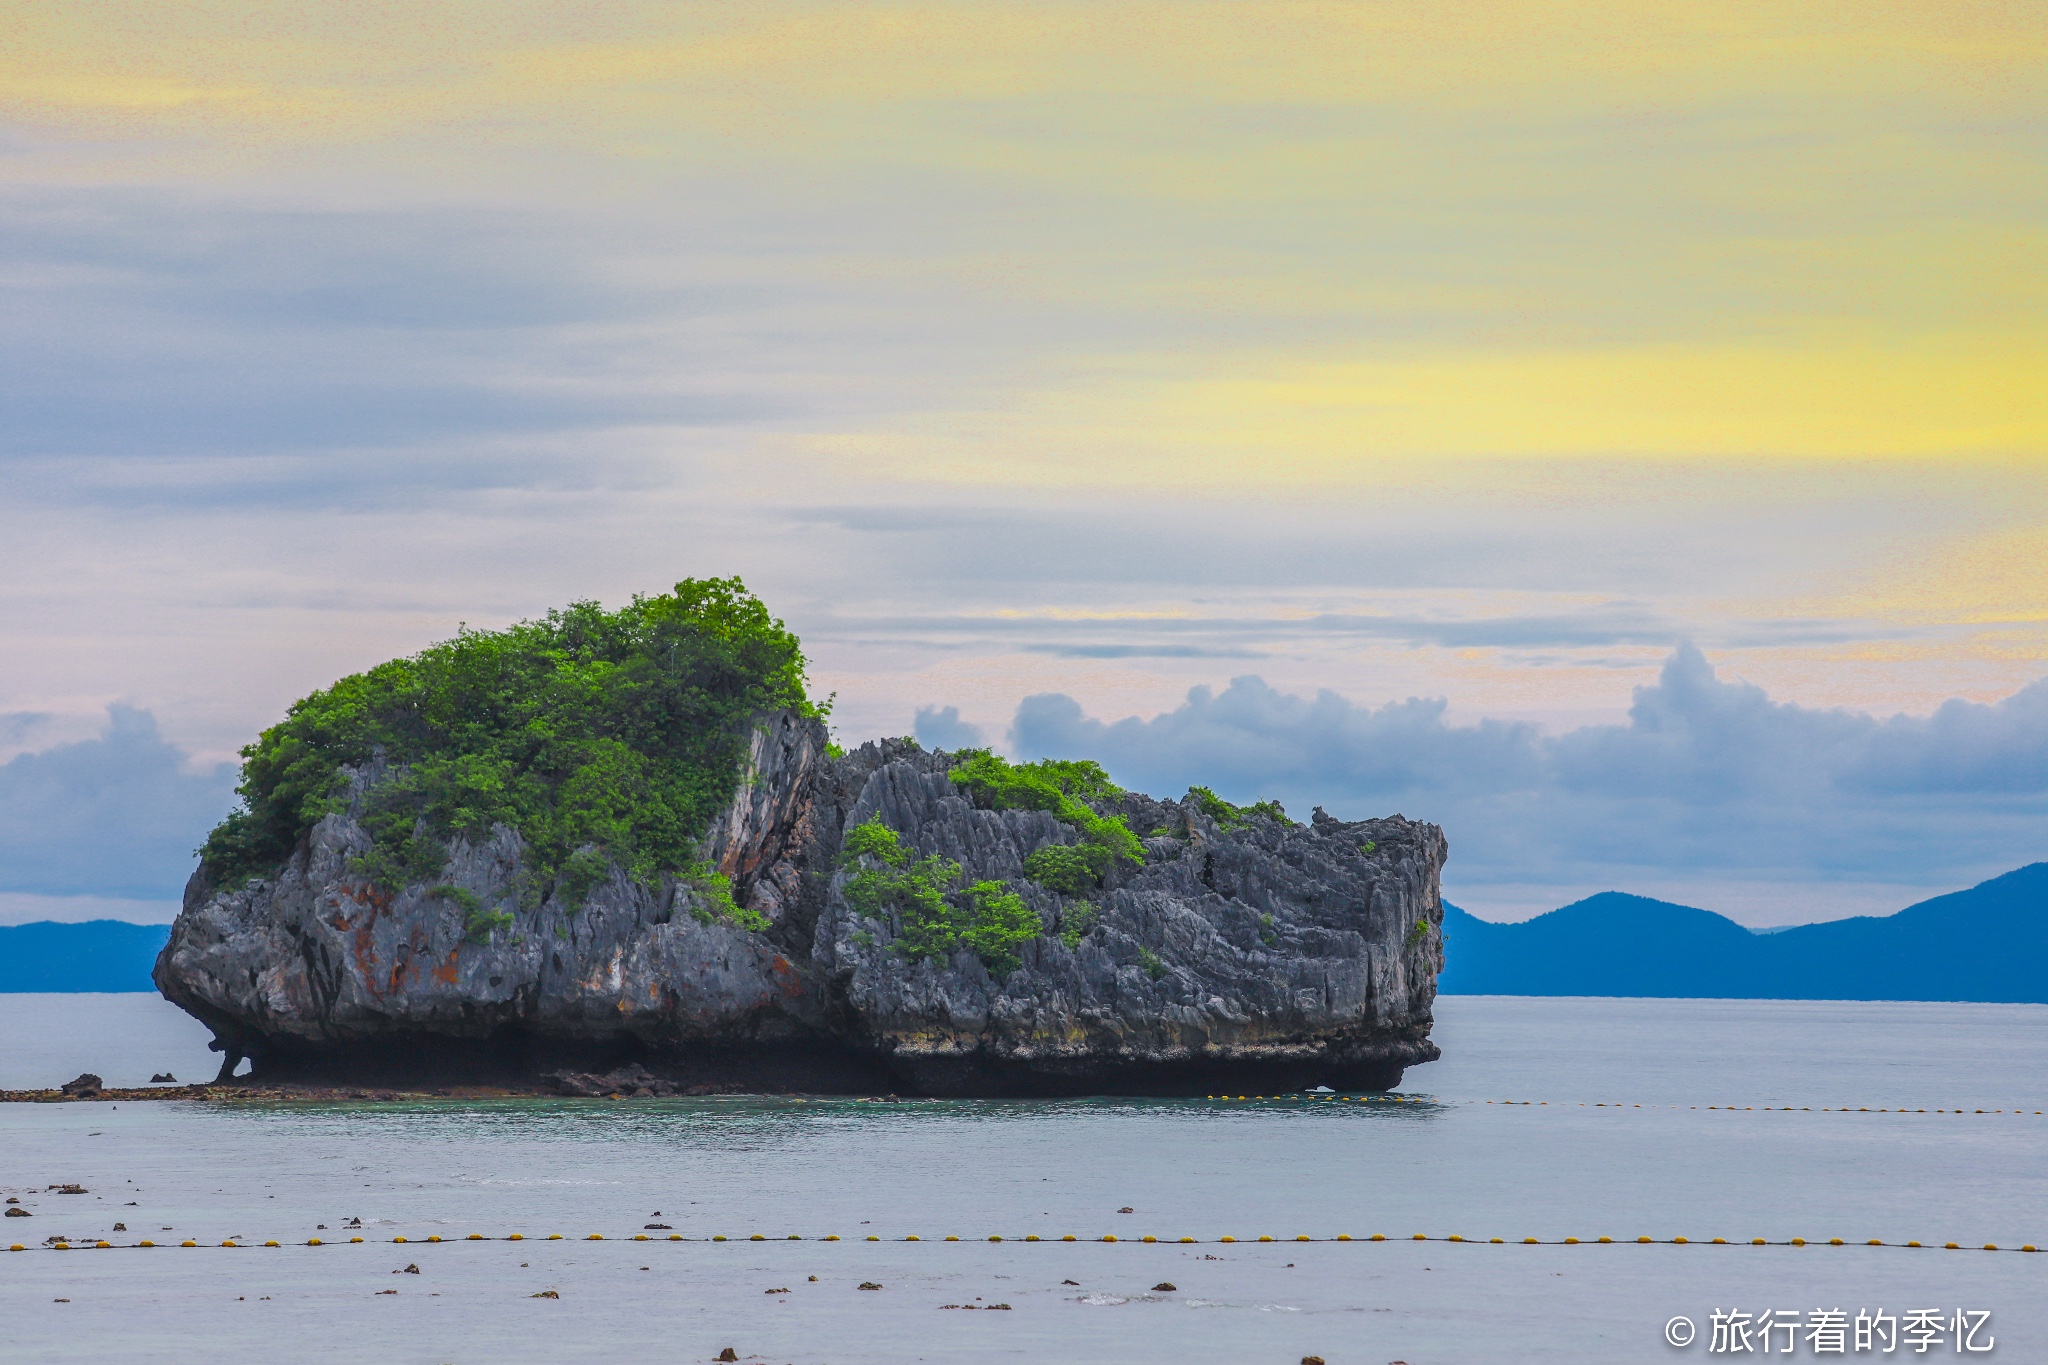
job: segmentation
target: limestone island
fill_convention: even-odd
[[[1123,791],[1092,761],[1010,762],[990,751],[928,752],[904,738],[839,750],[809,696],[799,642],[735,579],[707,579],[611,611],[583,602],[501,631],[474,631],[311,694],[244,751],[240,807],[210,834],[153,978],[165,996],[212,1028],[226,1077],[247,1057],[255,1084],[498,1084],[572,1094],[756,1091],[951,1096],[1269,1093],[1304,1088],[1387,1089],[1439,1051],[1428,1038],[1442,953],[1442,831],[1404,818],[1291,821],[1276,802],[1238,807],[1199,787],[1174,802]]]

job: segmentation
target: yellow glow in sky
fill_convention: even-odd
[[[489,222],[564,223],[525,269],[565,293],[564,322],[510,323],[494,394],[740,394],[776,423],[705,438],[706,418],[675,444],[755,466],[758,496],[1004,498],[1079,490],[1276,499],[1407,493],[1469,498],[1444,524],[1479,516],[1502,464],[1542,467],[1589,506],[1621,467],[1694,469],[1704,502],[1782,512],[1784,485],[1754,477],[1760,464],[1824,487],[1805,537],[1840,545],[1835,560],[1789,553],[1778,600],[1915,620],[2038,621],[2048,414],[2048,5],[1974,0],[1682,3],[769,3],[15,3],[0,3],[0,189],[148,189],[183,203],[392,213],[393,219],[458,209]],[[1972,474],[1936,511],[1903,497],[1892,543],[1828,522],[1827,506],[1871,462]],[[577,315],[575,290],[596,278],[628,294],[688,293],[672,313]],[[432,358],[465,357],[484,325],[462,321]],[[618,434],[592,418],[594,450]]]

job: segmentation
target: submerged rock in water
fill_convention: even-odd
[[[224,889],[197,872],[154,974],[162,993],[212,1027],[230,1070],[246,1055],[262,1077],[548,1079],[565,1094],[669,1094],[687,1086],[939,1094],[1266,1093],[1312,1085],[1390,1088],[1406,1067],[1439,1055],[1427,1036],[1442,953],[1439,878],[1447,847],[1438,828],[1400,818],[1291,824],[1274,810],[1235,811],[1201,792],[1174,803],[1125,792],[1091,797],[1090,806],[1140,835],[1143,860],[1082,857],[1083,831],[1044,809],[992,809],[949,775],[962,759],[887,740],[830,758],[821,722],[788,712],[756,729],[739,795],[703,841],[706,859],[731,881],[730,905],[703,878],[637,882],[615,865],[591,887],[537,886],[521,836],[502,825],[476,840],[454,839],[437,879],[383,890],[350,870],[371,839],[356,815],[377,774],[358,774],[356,807],[319,820],[276,874]],[[847,834],[866,825],[868,858],[848,854]],[[874,822],[895,839],[875,845]]]

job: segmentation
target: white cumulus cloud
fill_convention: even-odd
[[[1196,687],[1181,706],[1149,718],[1097,719],[1064,694],[1033,695],[1019,706],[1010,736],[1024,757],[1094,757],[1127,785],[1168,795],[1200,782],[1235,800],[1278,797],[1299,817],[1316,803],[1350,818],[1398,812],[1445,826],[1459,884],[1651,885],[1718,880],[1949,885],[1989,876],[2048,854],[2048,679],[1989,705],[1953,699],[1930,716],[1886,716],[1776,702],[1757,686],[1720,679],[1700,651],[1685,645],[1668,657],[1656,684],[1637,688],[1626,724],[1589,726],[1554,734],[1523,723],[1447,724],[1443,700],[1410,699],[1373,707],[1326,690],[1307,697],[1278,691],[1253,675],[1236,678],[1221,693]]]

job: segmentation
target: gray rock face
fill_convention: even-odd
[[[455,842],[440,880],[387,894],[347,870],[369,838],[348,814],[323,819],[275,877],[220,891],[196,873],[154,976],[164,994],[213,1028],[230,1067],[246,1054],[266,1078],[531,1080],[549,1069],[582,1078],[632,1064],[653,1088],[699,1085],[955,1094],[1267,1092],[1304,1085],[1389,1088],[1405,1067],[1439,1055],[1427,1036],[1442,953],[1439,877],[1447,847],[1438,828],[1397,817],[1345,824],[1318,812],[1306,828],[1255,816],[1222,830],[1197,806],[1126,794],[1118,811],[1144,839],[1144,865],[1119,864],[1089,896],[1096,914],[1080,935],[1078,903],[1024,877],[1024,858],[1047,844],[1075,844],[1077,832],[1046,812],[980,809],[947,775],[953,759],[888,740],[830,760],[822,724],[790,715],[757,730],[739,795],[704,840],[707,857],[732,880],[734,900],[770,921],[758,934],[718,918],[704,889],[679,880],[640,886],[616,870],[578,903],[528,875],[518,834],[501,826],[484,843]],[[1022,944],[1021,965],[998,981],[969,949],[935,962],[902,952],[898,911],[864,917],[848,904],[844,832],[876,815],[913,851],[960,863],[966,881],[1005,881],[1039,916],[1046,934]]]

